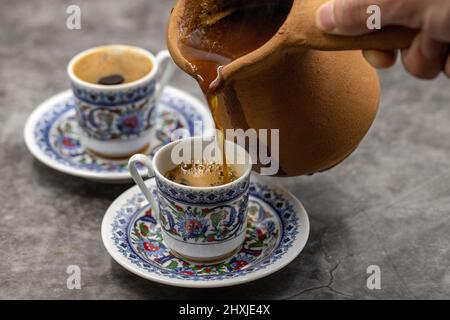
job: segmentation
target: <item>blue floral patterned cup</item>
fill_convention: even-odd
[[[240,248],[246,236],[247,211],[251,170],[252,166],[250,156],[243,148],[227,140],[227,158],[229,150],[235,150],[236,159],[242,159],[229,164],[239,178],[232,182],[224,185],[212,187],[195,187],[182,185],[167,179],[164,174],[179,164],[174,161],[173,153],[184,146],[198,144],[202,153],[201,158],[206,161],[217,161],[217,158],[204,157],[203,151],[216,142],[205,140],[201,137],[194,137],[180,140],[167,145],[160,149],[151,161],[147,156],[139,154],[132,157],[129,162],[129,169],[134,180],[152,206],[152,215],[156,217],[161,227],[165,245],[176,255],[188,260],[202,263],[222,260],[230,256]],[[149,190],[138,171],[139,164],[145,166],[148,170],[149,176],[154,176],[156,181],[156,190]],[[197,155],[192,155],[192,159],[198,159]]]
[[[125,158],[137,152],[144,151],[149,145],[153,114],[163,89],[170,79],[175,68],[167,51],[162,51],[156,57],[146,50],[137,47],[121,45],[109,45],[90,49],[80,53],[71,60],[68,66],[68,72],[75,99],[79,133],[83,147],[101,156],[109,158]],[[97,79],[108,75],[108,73],[120,74],[126,74],[124,83],[110,84],[98,84]]]

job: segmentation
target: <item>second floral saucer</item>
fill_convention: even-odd
[[[52,168],[64,173],[97,181],[113,183],[131,182],[131,177],[127,168],[127,160],[109,160],[94,155],[84,150],[80,142],[77,127],[73,96],[71,91],[67,90],[50,98],[41,104],[28,118],[24,131],[25,142],[30,151],[38,160]],[[166,87],[157,109],[158,115],[154,117],[153,130],[149,149],[146,153],[151,156],[162,146],[170,142],[171,134],[175,129],[185,129],[190,135],[194,135],[195,124],[201,120],[203,127],[203,134],[212,135],[215,127],[209,110],[203,103],[181,90],[171,87]]]

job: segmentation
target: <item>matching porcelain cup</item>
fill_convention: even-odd
[[[83,146],[90,151],[98,155],[108,158],[126,158],[137,152],[143,152],[149,145],[152,123],[152,117],[163,90],[169,81],[175,68],[167,51],[162,51],[155,56],[146,50],[134,46],[118,45],[111,45],[92,48],[82,52],[73,58],[68,65],[68,72],[75,99],[79,132]],[[126,71],[127,65],[142,63],[142,68],[136,67],[136,72],[146,70],[146,74],[138,75],[135,80],[123,84],[107,85],[95,83],[84,78],[80,74],[92,74],[98,71],[92,69],[99,68],[98,73],[105,72],[109,69],[108,63],[112,60]],[[128,62],[121,54],[130,57]],[[89,59],[95,59],[90,64]]]
[[[194,137],[173,142],[163,147],[157,152],[152,160],[146,156],[139,154],[132,157],[129,162],[129,167],[132,177],[152,206],[152,214],[161,226],[164,242],[175,255],[191,261],[200,263],[218,261],[225,259],[239,250],[246,237],[247,213],[250,178],[252,165],[249,154],[241,147],[229,141],[225,142],[227,155],[234,151],[235,164],[230,163],[239,179],[224,185],[212,187],[193,187],[179,184],[166,178],[164,174],[179,164],[174,162],[174,155],[181,150],[198,150],[191,152],[193,159],[203,159],[207,161],[218,161],[216,156],[211,157],[205,156],[205,150],[209,149],[212,144],[218,145],[214,140],[206,140],[201,137]],[[147,168],[149,176],[156,179],[156,189],[151,190],[147,187],[138,170],[141,165]],[[201,146],[194,149],[194,145]]]

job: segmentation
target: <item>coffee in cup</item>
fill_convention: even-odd
[[[179,164],[174,168],[166,172],[165,177],[174,182],[182,185],[194,187],[211,187],[220,186],[232,182],[238,178],[233,167],[229,165],[225,174],[223,165],[215,162],[211,162],[201,161],[203,162],[185,163]]]
[[[73,72],[75,76],[84,81],[92,84],[107,85],[117,85],[137,81],[143,78],[150,73],[153,67],[153,63],[151,58],[146,53],[136,49],[127,47],[111,46],[104,46],[90,52],[79,58],[73,66]]]

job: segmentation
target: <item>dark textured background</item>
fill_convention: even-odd
[[[174,0],[94,1],[50,1],[1,0],[0,5],[0,240],[0,298],[33,298],[94,299],[118,298],[141,299],[184,298],[274,298],[279,299],[346,298],[450,298],[450,214],[450,81],[444,77],[432,82],[419,81],[410,77],[399,67],[381,73],[383,89],[382,106],[377,120],[370,133],[359,149],[344,163],[332,171],[314,176],[275,180],[300,198],[309,213],[311,221],[311,237],[303,253],[286,268],[264,279],[239,287],[211,290],[196,290],[173,288],[141,279],[125,270],[112,260],[104,248],[100,236],[100,224],[105,211],[111,202],[128,187],[103,185],[60,174],[35,161],[24,145],[22,130],[28,114],[43,100],[69,87],[64,68],[72,56],[83,49],[106,43],[126,43],[141,46],[155,52],[165,47],[165,25]],[[66,8],[70,4],[79,4],[82,10],[82,30],[70,31],[65,28]],[[366,268],[372,264],[380,265],[382,273],[382,290],[372,292],[366,288]],[[82,272],[82,290],[69,291],[66,287],[66,267],[72,264],[80,265]],[[196,83],[179,71],[173,84],[201,98]]]

